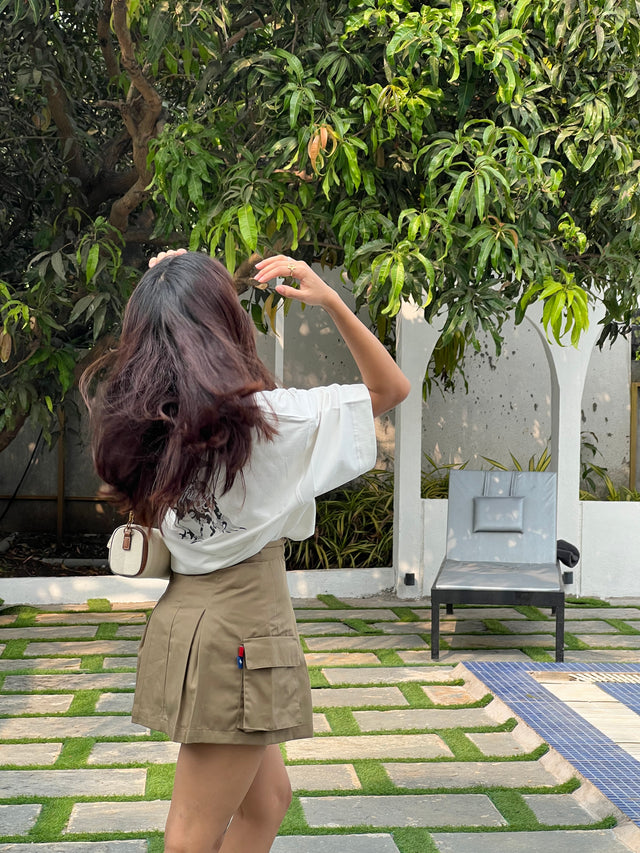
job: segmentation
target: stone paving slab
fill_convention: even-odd
[[[96,704],[96,711],[100,713],[131,713],[134,697],[134,693],[102,693]]]
[[[35,620],[36,624],[52,624],[61,623],[69,625],[74,624],[89,624],[116,623],[122,624],[145,623],[147,618],[145,613],[141,612],[133,612],[129,613],[113,612],[100,613],[92,612],[86,612],[82,613],[67,613],[63,614],[53,613],[40,613],[36,615]]]
[[[28,643],[24,656],[30,657],[46,655],[65,655],[69,656],[98,655],[136,655],[139,643],[137,641],[117,640],[88,640],[84,641],[48,642]]]
[[[431,709],[408,709],[406,710],[378,711],[354,711],[353,715],[360,728],[364,732],[405,729],[444,729],[460,727],[467,728],[486,726],[495,726],[495,721],[489,717],[484,709],[445,710]]]
[[[398,617],[392,610],[386,609],[352,608],[354,609],[333,609],[327,608],[326,610],[312,609],[295,609],[296,621],[301,622],[320,620],[341,621],[345,619],[358,619],[366,621],[397,621]]]
[[[535,747],[529,744],[523,744],[512,732],[494,732],[492,733],[466,733],[466,737],[474,743],[483,754],[487,756],[506,757],[517,755],[528,754]]]
[[[0,719],[0,740],[41,740],[77,737],[114,737],[150,734],[148,729],[133,723],[126,717],[89,716],[83,717],[41,717]]]
[[[514,633],[519,634],[551,633],[555,635],[555,619],[551,619],[547,621],[534,620],[524,621],[503,621],[502,625]],[[598,621],[592,620],[572,623],[568,629],[572,634],[578,630],[594,634],[617,634],[618,630],[604,621]]]
[[[363,787],[352,764],[329,764],[327,765],[288,765],[287,770],[293,791],[308,790],[324,791],[343,790],[359,790]]]
[[[353,834],[343,835],[309,836],[280,836],[276,838],[271,849],[271,853],[398,853],[398,848],[389,834],[373,834],[357,835]]]
[[[387,686],[388,687],[320,688],[313,688],[312,693],[313,708],[324,707],[353,707],[371,705],[409,705],[408,701],[397,687]]]
[[[507,661],[521,661],[528,662],[532,659],[521,650],[502,649],[498,651],[485,650],[469,651],[452,651],[440,649],[439,664],[453,664],[466,661],[490,661],[494,660]],[[404,663],[411,665],[422,664],[433,664],[430,651],[405,651],[401,650],[397,653]]]
[[[373,623],[371,627],[392,634],[414,633],[427,634],[431,631],[431,621],[414,621],[412,622],[387,622]],[[440,633],[442,634],[465,633],[463,634],[487,633],[487,628],[484,622],[479,620],[451,620],[451,621],[440,621]]]
[[[26,659],[23,658],[19,659],[0,659],[0,672],[8,672],[18,670],[80,670],[82,662],[80,658],[36,658]]]
[[[618,840],[611,830],[571,831],[545,831],[543,835],[539,832],[501,832],[498,837],[495,833],[432,833],[432,839],[439,853],[495,853],[504,851],[510,853],[532,853],[541,849],[546,853],[629,853],[629,848]],[[499,839],[500,848],[496,847]]]
[[[453,826],[477,826],[496,827],[506,825],[506,821],[487,796],[480,794],[445,794],[437,795],[427,795],[383,796],[315,797],[301,797],[300,802],[308,824],[312,827],[354,827],[364,825],[376,827],[391,826],[406,827]]]
[[[361,607],[364,605],[373,609],[379,608],[404,606],[405,602],[401,601],[391,590],[362,598],[363,597],[340,597],[340,602],[351,607]],[[415,600],[421,602],[428,601],[428,599],[423,598]]]
[[[122,840],[120,841],[84,842],[36,843],[18,843],[0,844],[0,853],[147,853],[148,847],[146,840]]]
[[[315,760],[352,760],[362,758],[426,758],[453,757],[453,753],[440,737],[434,734],[419,734],[411,737],[400,735],[338,736],[302,739],[288,742],[285,747],[288,760],[293,761],[306,759]]]
[[[6,676],[3,686],[3,691],[10,691],[43,692],[61,690],[87,690],[116,688],[125,689],[133,689],[135,685],[135,673],[87,673],[85,674],[31,675]]]
[[[524,646],[554,648],[555,644],[555,635],[546,635],[536,634],[526,635],[526,639],[519,635],[493,634],[488,636],[470,635],[454,635],[446,639],[452,650],[462,649],[487,648],[497,649],[520,648]]]
[[[141,638],[146,626],[145,624],[135,624],[131,625],[125,625],[118,628],[115,633],[115,637],[119,639],[126,639],[130,638],[139,639]]]
[[[599,818],[592,816],[571,794],[524,794],[523,798],[526,804],[534,813],[539,822],[544,825],[568,826],[575,825],[581,825],[599,822]]]
[[[578,633],[574,631],[575,636],[585,644],[603,647],[630,649],[640,649],[640,634],[636,635],[628,635],[618,634],[614,636],[603,637],[598,635]]]
[[[482,697],[475,692],[470,692],[466,686],[448,685],[438,685],[434,686],[423,686],[422,688],[426,696],[436,705],[444,705],[448,706],[465,705],[477,702]]]
[[[593,649],[591,650],[565,650],[564,658],[566,662],[586,662],[590,661],[599,662],[617,662],[636,663],[640,662],[640,650],[635,651],[618,649],[616,650],[609,650]]]
[[[160,764],[173,763],[177,760],[180,744],[171,742],[138,741],[140,742],[111,742],[94,744],[86,762],[91,765],[104,765],[140,763]]]
[[[332,623],[324,622],[308,622],[299,624],[298,628],[300,636],[329,635],[337,634],[342,635],[352,635],[358,633],[353,629],[341,622]]]
[[[474,607],[460,607],[454,608],[454,613],[455,619],[459,620],[474,619],[472,620],[485,619],[518,619],[527,620],[526,616],[513,608],[507,607],[486,607],[476,606]],[[431,617],[431,610],[414,607],[409,603],[407,604],[418,617],[429,621]],[[441,607],[441,619],[444,618],[445,610]],[[450,619],[452,618],[449,614],[446,618]]]
[[[41,804],[12,804],[10,805],[0,805],[0,835],[24,835],[29,832],[36,822],[42,808]]]
[[[57,627],[39,626],[11,628],[0,628],[0,640],[15,639],[38,639],[47,640],[67,637],[75,639],[84,638],[91,638],[95,637],[97,630],[97,626],[69,626],[61,625]]]
[[[124,656],[122,657],[105,657],[103,660],[103,670],[120,669],[136,669],[137,661],[137,656]]]
[[[561,781],[537,761],[505,761],[495,762],[479,761],[477,762],[453,762],[399,763],[387,762],[382,765],[395,786],[402,788],[436,788],[509,787],[513,788],[526,787],[554,787]]]
[[[389,684],[407,682],[434,682],[449,681],[456,677],[453,674],[453,667],[441,667],[437,666],[425,667],[379,667],[354,669],[350,668],[334,668],[323,670],[323,674],[332,685],[345,684],[385,683]]]
[[[146,782],[146,769],[128,768],[126,769],[100,770],[95,769],[17,770],[0,771],[0,798],[25,796],[30,797],[95,796],[140,796],[144,794]]]
[[[27,695],[0,695],[0,715],[40,714],[61,713],[68,711],[74,698],[73,694],[53,694],[45,696],[25,694]]]
[[[406,636],[384,635],[361,635],[354,637],[335,638],[331,637],[311,637],[306,639],[306,644],[311,652],[315,652],[352,649],[356,650],[371,649],[409,649],[426,647],[427,643],[418,635],[411,634]]]
[[[44,765],[51,765],[55,763],[62,749],[62,743],[32,743],[28,744],[0,744],[0,766],[10,765],[15,766]]]
[[[626,620],[630,618],[640,619],[640,608],[608,607],[579,607],[565,606],[565,620],[614,619]]]
[[[305,653],[305,659],[308,666],[319,667],[329,667],[333,666],[342,667],[346,665],[359,666],[368,666],[380,664],[379,658],[374,654],[370,652],[363,652],[323,653],[319,652],[317,653]]]
[[[124,832],[142,832],[163,830],[165,825],[170,803],[164,800],[127,802],[103,802],[77,803],[73,806],[65,834]],[[106,771],[95,771],[101,773]]]

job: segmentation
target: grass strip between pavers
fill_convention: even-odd
[[[635,635],[640,634],[640,630],[639,630],[628,624],[624,620],[612,618],[609,618],[602,620],[616,629],[619,633],[627,635]]]

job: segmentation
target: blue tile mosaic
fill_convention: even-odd
[[[469,662],[465,665],[498,697],[589,780],[635,823],[640,826],[640,762],[633,757],[537,682],[529,673],[544,671],[558,672],[621,673],[640,673],[640,664],[587,662],[581,663],[492,662]],[[596,680],[598,686],[640,715],[640,683],[621,683]]]

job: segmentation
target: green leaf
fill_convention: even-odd
[[[226,267],[230,274],[234,274],[236,267],[236,242],[235,235],[230,229],[226,231],[224,247]]]
[[[296,124],[301,106],[303,91],[302,89],[297,89],[293,91],[290,99],[289,108],[289,124],[291,128],[294,128]]]
[[[76,320],[86,311],[96,298],[98,294],[94,293],[91,293],[79,299],[74,306],[69,317],[69,323],[72,323]]]
[[[86,283],[88,284],[94,276],[98,265],[100,252],[99,244],[95,243],[91,247],[88,254],[86,268]]]
[[[52,254],[51,259],[51,263],[54,270],[57,275],[60,279],[66,279],[66,274],[62,257],[62,255],[59,251]]]
[[[247,247],[250,252],[255,251],[257,244],[258,232],[255,218],[253,210],[249,204],[245,204],[238,210],[238,221],[241,236]]]

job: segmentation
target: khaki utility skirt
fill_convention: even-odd
[[[312,736],[312,709],[309,679],[287,586],[282,542],[275,542],[241,564],[204,575],[172,574],[167,588],[152,613],[140,645],[136,689],[132,717],[133,722],[166,733],[172,740],[183,743],[206,742],[211,743],[268,744]]]

